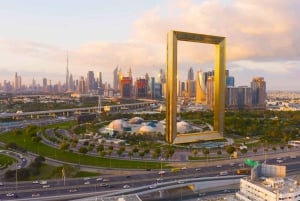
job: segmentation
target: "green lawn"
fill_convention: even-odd
[[[8,166],[12,164],[16,161],[15,159],[6,155],[0,154],[0,169],[4,169]]]
[[[38,154],[42,156],[51,158],[67,162],[84,165],[88,165],[102,167],[120,168],[143,169],[160,169],[160,162],[153,162],[139,161],[129,160],[113,159],[101,157],[95,157],[81,154],[73,153],[66,151],[53,148],[39,142],[32,142],[31,138],[25,134],[15,135],[10,132],[0,135],[0,141],[6,143],[16,143],[20,147],[22,147],[31,152]],[[169,168],[171,167],[164,163],[163,166],[165,168]]]
[[[40,169],[40,174],[35,176],[31,176],[29,180],[40,180],[55,179],[62,180],[62,167],[64,166],[58,166],[60,167],[53,166],[46,164],[42,164],[41,168]],[[64,165],[65,172],[66,176],[66,178],[88,177],[90,177],[99,176],[100,174],[99,173],[89,172],[80,171],[78,168],[72,166],[66,165]]]
[[[192,161],[195,160],[200,160],[204,161],[208,159],[208,160],[213,159],[221,159],[225,157],[219,156],[209,156],[208,158],[205,156],[189,156],[188,159]]]

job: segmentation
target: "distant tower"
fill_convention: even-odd
[[[206,89],[207,94],[206,97],[206,102],[210,109],[213,109],[214,107],[214,76],[210,76],[207,78]]]
[[[259,109],[265,109],[266,105],[265,106],[266,96],[266,82],[265,82],[263,77],[254,77],[251,83],[252,93],[252,101],[253,107],[255,107]]]
[[[18,77],[17,72],[15,72],[14,81],[14,89],[17,90],[21,89],[22,85],[22,80],[21,76],[19,76]]]
[[[92,71],[88,71],[87,76],[86,82],[87,92],[90,92],[94,90],[95,88],[95,81],[94,72]]]
[[[113,74],[113,88],[116,92],[117,91],[119,87],[118,88],[119,83],[119,79],[118,72],[119,74],[118,66],[114,69]]]
[[[188,80],[194,80],[194,72],[191,66],[188,72]]]
[[[130,67],[128,74],[129,75],[127,76],[132,78],[132,71]]]
[[[206,103],[206,88],[205,77],[205,73],[201,71],[197,71],[196,76],[196,103],[202,103],[202,104]]]
[[[67,59],[66,63],[67,61],[66,68],[66,84],[65,82],[66,87],[66,91],[69,91],[69,87],[70,89],[69,84],[70,80],[69,75],[70,77],[69,73],[68,64],[68,53],[67,55]]]
[[[160,69],[158,76],[157,80],[158,78],[158,81],[156,82],[163,84],[161,83],[165,83],[166,79],[165,73],[163,69]]]
[[[104,85],[102,79],[102,72],[99,72],[98,74],[98,78],[97,83],[98,81],[97,85],[98,89],[98,94],[100,95],[104,95]]]

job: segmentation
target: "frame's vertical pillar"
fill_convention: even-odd
[[[225,38],[223,41],[218,44],[216,44],[216,49],[215,70],[214,74],[215,78],[215,82],[214,87],[215,88],[214,95],[215,102],[214,105],[214,130],[219,132],[219,134],[223,135],[224,129],[224,120],[225,100],[226,81],[225,78]]]
[[[177,40],[174,31],[170,31],[167,35],[167,72],[166,93],[166,132],[165,137],[167,142],[172,143],[175,137],[176,137],[177,129],[176,121],[177,111],[173,108],[177,108]]]

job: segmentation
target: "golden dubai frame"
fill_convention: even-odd
[[[191,33],[176,31],[173,30],[168,32],[167,37],[167,66],[166,73],[167,71],[166,94],[166,129],[165,140],[169,143],[177,144],[195,142],[206,140],[223,139],[224,121],[225,97],[225,41],[225,37],[216,36],[199,34],[195,33]],[[216,48],[214,75],[214,123],[213,130],[204,132],[194,133],[177,134],[177,41],[197,42],[198,43],[214,44]]]

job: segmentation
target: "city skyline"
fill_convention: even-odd
[[[129,1],[116,1],[104,2],[91,0],[87,1],[46,1],[42,3],[34,0],[23,2],[14,0],[10,1],[2,1],[0,16],[4,20],[0,29],[0,68],[1,72],[0,80],[12,81],[16,71],[22,78],[22,83],[30,84],[34,78],[37,82],[42,85],[42,78],[47,77],[55,83],[60,80],[64,84],[67,54],[69,58],[69,70],[75,80],[90,70],[96,72],[102,72],[104,82],[113,83],[113,69],[118,66],[126,73],[130,67],[134,77],[145,76],[145,68],[151,77],[156,77],[160,69],[165,69],[166,45],[166,32],[172,29],[199,33],[225,36],[227,41],[227,68],[236,79],[236,86],[247,85],[252,78],[258,76],[264,77],[268,83],[267,90],[299,90],[296,76],[300,74],[299,66],[300,62],[299,53],[300,37],[297,30],[300,24],[297,20],[299,15],[300,2],[295,0],[287,1],[274,0],[254,1],[239,1],[229,0],[209,1],[205,0],[193,1]],[[195,71],[200,70],[205,71],[213,69],[213,48],[204,46],[199,48],[187,43],[179,43],[181,51],[178,55],[179,71],[186,72],[191,66]],[[181,73],[185,80],[186,73]]]

